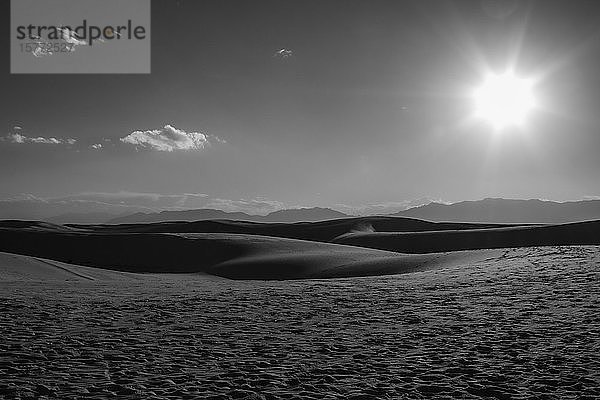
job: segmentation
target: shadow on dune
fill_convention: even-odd
[[[363,232],[349,233],[336,238],[331,242],[399,252],[416,253],[424,253],[466,250],[518,247],[569,245],[600,245],[600,220],[567,224],[543,226],[528,226],[482,229],[420,232]]]
[[[234,246],[230,241],[198,237],[193,239],[171,234],[97,234],[82,232],[40,231],[8,231],[0,228],[0,251],[51,259],[69,263],[133,272],[194,272],[203,271],[210,266],[244,254],[243,246]]]
[[[207,220],[192,222],[165,222],[142,224],[96,225],[83,225],[71,224],[65,226],[75,229],[82,229],[88,231],[102,233],[231,233],[270,236],[324,242],[329,242],[341,235],[355,231],[398,232],[410,232],[448,230],[479,229],[503,227],[513,225],[491,224],[456,223],[434,222],[401,217],[374,216],[376,217],[365,217],[347,218],[313,222],[281,223],[268,223],[227,220]]]
[[[129,272],[180,273],[204,272],[233,279],[289,279],[342,277],[393,274],[440,267],[464,260],[467,253],[439,253],[512,247],[600,244],[600,221],[546,226],[517,226],[441,223],[389,217],[355,218],[308,223],[268,224],[231,221],[212,221],[124,225],[71,225],[65,226],[25,221],[0,221],[0,251],[49,259],[74,264]],[[483,251],[474,258],[486,258]],[[428,254],[403,254],[399,253],[432,253]]]
[[[447,255],[406,255],[374,249],[282,238],[252,235],[215,233],[182,234],[98,233],[80,232],[76,233],[37,227],[33,230],[0,229],[0,251],[54,260],[72,264],[129,272],[148,273],[187,273],[202,272],[233,279],[295,279],[363,276],[402,273],[433,268],[454,257]]]

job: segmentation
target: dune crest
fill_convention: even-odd
[[[314,222],[269,224],[233,221],[206,221],[173,223],[110,225],[57,225],[27,221],[0,221],[0,251],[47,259],[69,264],[133,273],[204,273],[234,279],[312,279],[396,274],[437,268],[489,258],[493,248],[600,244],[600,221],[548,226],[518,226],[442,223],[390,217],[367,217]],[[46,269],[52,267],[65,270],[60,274],[77,275],[70,267],[46,265]],[[85,279],[87,272],[78,278]]]
[[[0,251],[53,260],[51,263],[30,258],[27,267],[42,277],[47,275],[86,278],[94,267],[107,270],[134,273],[204,273],[232,279],[260,279],[264,280],[333,278],[395,274],[437,268],[467,257],[481,259],[489,257],[489,252],[411,255],[359,247],[255,235],[215,233],[179,234],[101,234],[27,231],[9,232],[0,229]]]

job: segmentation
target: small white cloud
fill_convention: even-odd
[[[25,141],[25,136],[21,135],[17,133],[10,133],[1,139],[4,141],[4,140],[9,141],[13,143],[24,143]]]
[[[62,139],[58,139],[54,137],[28,137],[19,133],[10,133],[5,137],[1,139],[14,143],[23,144],[27,143],[46,144],[56,144],[54,145],[63,144],[67,144],[71,145],[77,142],[72,138]]]
[[[79,39],[79,36],[74,32],[76,31],[66,28],[62,28],[58,27],[59,31],[61,32],[61,36],[64,41],[72,45],[70,52],[75,50],[75,46],[87,45],[86,41],[84,40]]]
[[[336,204],[331,208],[352,215],[385,215],[400,212],[412,208],[432,203],[433,202],[447,204],[447,203],[440,199],[435,199],[426,197],[413,200],[395,201],[384,202],[373,204],[354,205],[342,204]]]
[[[52,43],[48,41],[46,41],[40,37],[38,36],[32,36],[32,40],[36,43],[36,47],[31,53],[34,57],[38,58],[51,55],[54,53],[50,50],[52,47]]]
[[[166,125],[162,128],[153,130],[135,131],[128,135],[120,139],[121,142],[130,144],[159,151],[165,151],[170,152],[180,150],[194,150],[198,151],[210,146],[209,135],[197,132],[188,132],[176,128],[171,125]]]
[[[97,150],[102,148],[103,147],[102,144],[98,143],[96,144],[91,145],[92,150],[93,149],[96,149]]]
[[[175,210],[184,209],[203,208],[207,201],[208,195],[200,193],[180,193],[172,194],[150,193],[145,193],[123,191],[119,192],[85,192],[61,198],[63,200],[70,201],[97,202],[106,204],[123,205],[142,207],[154,210]]]
[[[53,137],[48,138],[40,137],[35,137],[33,138],[25,138],[26,141],[34,143],[47,144],[59,144],[63,143],[63,141]]]
[[[289,49],[283,48],[282,48],[278,50],[273,54],[273,57],[284,59],[288,58],[293,56],[293,51]]]
[[[229,212],[244,212],[250,214],[260,214],[264,215],[274,211],[280,210],[285,208],[285,204],[281,202],[267,199],[265,198],[259,197],[252,199],[240,199],[236,200],[217,198],[212,198],[206,203],[205,207],[208,208],[218,209]]]
[[[15,125],[13,128],[13,130],[17,130],[18,131],[22,130],[22,127],[18,125]]]

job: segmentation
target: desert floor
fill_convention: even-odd
[[[53,279],[35,280],[41,266],[31,267],[32,277],[12,276],[6,267],[0,286],[0,398],[141,398],[145,399],[246,398],[401,398],[600,399],[600,247],[547,247],[499,250],[491,258],[469,264],[392,276],[319,280],[277,281],[236,281],[199,274],[162,275],[107,272],[73,273],[48,267]]]

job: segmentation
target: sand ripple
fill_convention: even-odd
[[[146,399],[245,398],[250,399],[395,398],[600,399],[600,247],[569,247],[506,250],[502,257],[469,266],[395,276],[318,281],[246,282],[222,280],[188,281],[171,277],[147,282],[0,283],[0,398],[142,398]]]

